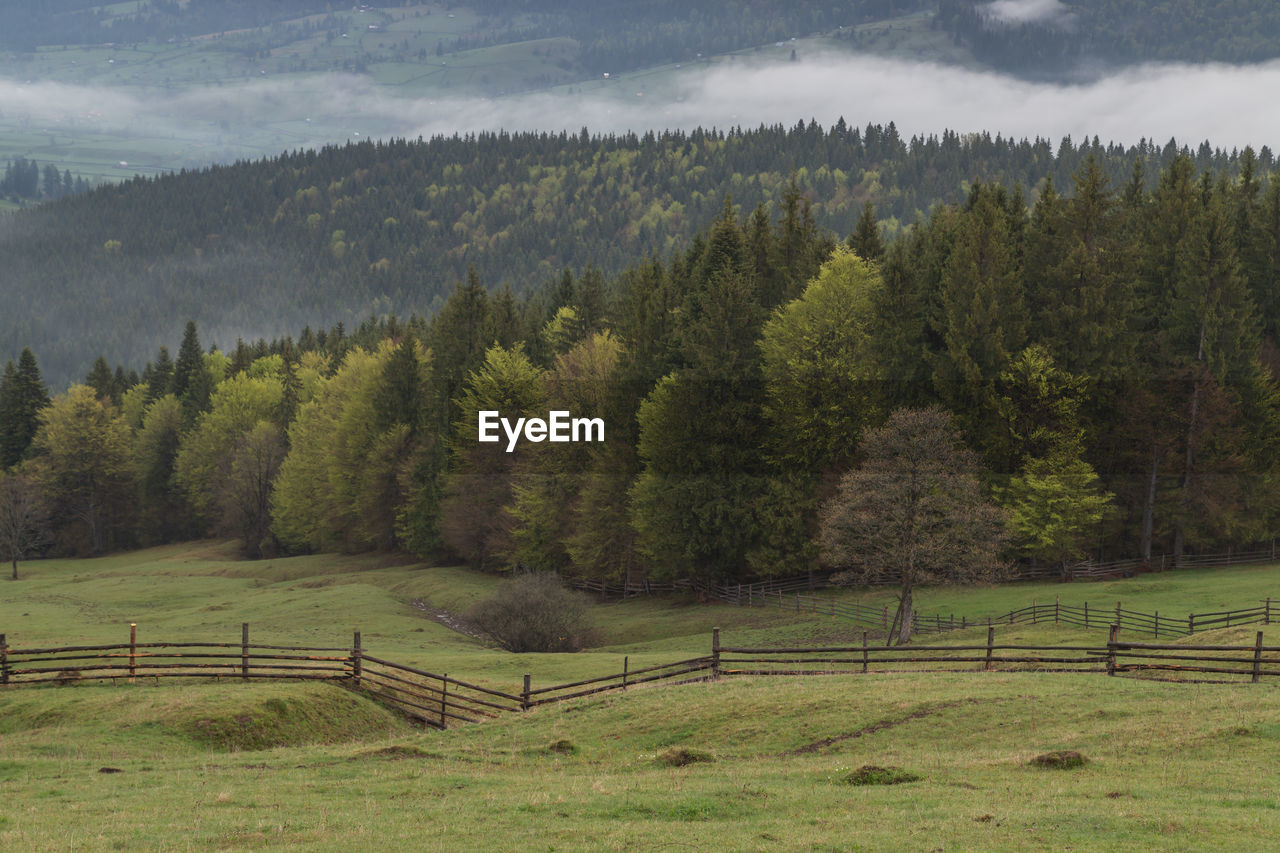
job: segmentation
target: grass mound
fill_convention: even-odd
[[[897,767],[883,767],[872,765],[865,765],[846,775],[843,780],[846,784],[858,786],[879,785],[893,785],[914,782],[922,778],[918,775]]]
[[[1056,769],[1072,769],[1083,766],[1087,763],[1087,759],[1078,751],[1070,750],[1059,750],[1037,755],[1028,762],[1033,766]]]
[[[547,751],[554,754],[563,755],[569,755],[576,754],[578,750],[577,746],[567,739],[559,739],[554,741],[547,747]]]
[[[358,758],[380,758],[392,760],[409,759],[435,759],[441,757],[439,753],[430,752],[411,745],[394,745],[372,750],[360,754]]]
[[[696,763],[708,763],[716,760],[708,753],[698,750],[680,747],[667,749],[657,755],[658,763],[670,767],[681,767]]]
[[[231,707],[210,714],[207,710],[184,714],[176,723],[178,728],[191,739],[208,748],[228,751],[255,750],[352,741],[395,732],[404,725],[393,713],[357,695],[335,688],[328,688],[237,703]]]

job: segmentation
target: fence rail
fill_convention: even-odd
[[[1104,629],[1111,624],[1119,624],[1123,629],[1160,636],[1185,636],[1199,631],[1251,624],[1269,624],[1273,617],[1272,599],[1268,598],[1257,605],[1212,613],[1189,613],[1184,617],[1158,611],[1146,612],[1127,609],[1118,601],[1114,607],[1091,606],[1088,602],[1077,605],[1063,604],[1058,600],[1042,603],[1038,602],[1000,614],[978,617],[950,614],[924,615],[912,612],[913,633],[929,634],[994,624],[1047,623],[1064,624],[1087,629]],[[747,607],[768,606],[803,613],[832,616],[849,621],[853,626],[887,634],[893,623],[893,614],[888,606],[877,607],[825,597],[795,593],[788,596],[781,591],[762,591],[746,585],[715,587],[715,597],[726,603]]]
[[[995,644],[995,627],[989,628],[984,645],[880,646],[869,643],[865,632],[860,645],[815,647],[767,648],[721,646],[714,640],[717,672],[724,675],[828,675],[881,672],[1030,670],[1042,672],[1104,672],[1108,674],[1156,672],[1234,677],[1195,680],[1221,682],[1247,679],[1255,684],[1265,677],[1280,677],[1280,646],[1264,646],[1261,630],[1252,646],[1161,644],[1118,640],[1119,627],[1112,624],[1107,643],[1095,646],[1046,646]]]
[[[987,626],[986,644],[886,646],[870,642],[870,632],[863,630],[859,644],[831,646],[760,647],[722,645],[719,628],[712,631],[711,654],[632,669],[624,656],[621,672],[571,682],[533,688],[531,675],[525,674],[520,692],[508,692],[374,656],[364,650],[358,630],[349,649],[251,644],[246,623],[240,643],[191,642],[137,643],[137,625],[130,625],[130,643],[12,649],[0,633],[0,688],[97,680],[109,681],[174,678],[330,680],[358,690],[424,724],[443,729],[573,699],[650,684],[678,684],[738,675],[795,676],[905,672],[1023,671],[1157,674],[1182,680],[1222,682],[1280,677],[1280,646],[1264,646],[1261,630],[1251,646],[1120,641],[1120,631],[1144,630],[1146,614],[1117,608],[1081,618],[1110,619],[1106,644],[1049,646],[996,643],[996,624]],[[1010,614],[1014,623],[1030,609],[1030,618],[1076,619],[1076,608],[1034,606]],[[1239,617],[1241,610],[1199,614],[1192,621],[1210,625]],[[1270,601],[1256,613],[1269,620]],[[1184,628],[1175,622],[1167,630],[1175,634]]]
[[[355,631],[351,647],[282,646],[250,643],[248,623],[242,625],[241,642],[137,642],[137,624],[130,624],[130,643],[30,648],[9,648],[5,635],[0,633],[0,688],[68,684],[85,681],[133,682],[149,679],[263,679],[330,680],[361,691],[412,719],[441,729],[584,696],[661,682],[676,683],[703,680],[714,675],[711,655],[631,669],[629,657],[624,657],[622,672],[574,682],[531,688],[532,675],[525,675],[520,692],[508,692],[368,654],[362,645],[361,632]]]

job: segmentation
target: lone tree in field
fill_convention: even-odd
[[[44,546],[49,540],[45,506],[35,485],[27,478],[21,475],[0,473],[0,554],[12,562],[12,580],[18,580],[18,561],[27,558]]]
[[[842,478],[837,495],[822,509],[820,544],[825,561],[865,580],[894,575],[900,579],[899,605],[887,641],[891,643],[896,629],[899,645],[910,641],[913,588],[920,584],[990,580],[999,574],[998,553],[1004,537],[1004,520],[1000,511],[984,499],[977,478],[977,456],[962,446],[945,410],[935,408],[895,410],[884,426],[866,432],[862,446],[865,462]]]

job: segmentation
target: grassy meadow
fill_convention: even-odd
[[[714,683],[638,688],[443,731],[421,730],[357,695],[327,684],[152,683],[13,689],[0,692],[0,849],[23,850],[682,849],[753,850],[1168,850],[1265,849],[1280,843],[1280,807],[1274,758],[1280,727],[1280,683],[1205,685],[1074,674],[995,672],[723,679]],[[314,556],[244,563],[227,544],[203,542],[82,561],[48,560],[21,565],[22,581],[0,583],[0,626],[11,646],[123,640],[135,620],[141,640],[238,639],[240,622],[249,621],[255,642],[344,644],[358,626],[370,651],[512,690],[527,671],[537,684],[615,672],[624,653],[638,665],[707,651],[710,627],[721,626],[726,643],[824,642],[850,638],[840,620],[785,610],[737,608],[680,597],[595,604],[596,645],[576,655],[511,655],[444,627],[416,606],[458,613],[493,587],[496,578],[380,556]],[[975,616],[1039,600],[1121,600],[1134,609],[1241,606],[1272,591],[1274,567],[1167,573],[1104,584],[1020,585],[922,592],[922,610],[951,607]],[[1100,637],[1043,623],[1001,629],[1001,638],[1059,644]],[[858,786],[847,780],[866,765],[901,768],[920,780],[891,786]],[[1030,758],[1054,750],[1078,750],[1088,763],[1071,770],[1031,767]],[[1198,634],[1195,642],[1246,642],[1256,627]],[[831,595],[888,601],[889,591],[841,591]],[[986,628],[944,637],[944,642],[975,640]]]

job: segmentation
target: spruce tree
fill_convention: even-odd
[[[3,380],[0,384],[0,468],[7,469],[17,464],[28,452],[39,426],[39,412],[51,403],[48,391],[43,381],[35,356],[29,348],[23,348],[16,367],[11,362],[6,366]]]
[[[173,380],[174,367],[167,348],[162,345],[159,350],[155,361],[150,366],[150,376],[147,397],[149,403],[169,393]]]
[[[861,217],[846,242],[847,247],[864,260],[876,262],[883,260],[885,253],[885,246],[872,202],[869,200],[865,203]]]

